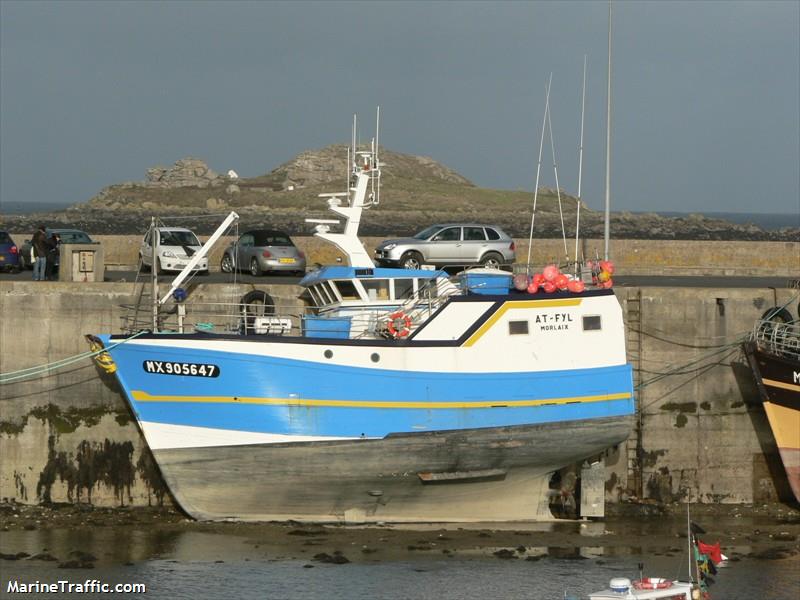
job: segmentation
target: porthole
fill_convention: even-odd
[[[584,315],[583,318],[583,331],[593,331],[602,329],[601,324],[601,315]]]
[[[333,357],[333,353],[332,350],[328,349],[324,351],[324,357],[328,359],[332,358]]]
[[[529,326],[528,321],[509,321],[509,335],[524,335],[529,333]]]
[[[376,363],[380,361],[380,355],[377,353],[372,353],[370,357],[372,362]]]

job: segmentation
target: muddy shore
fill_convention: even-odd
[[[549,523],[386,525],[368,527],[282,523],[195,522],[174,509],[157,508],[110,509],[79,505],[29,506],[3,502],[0,511],[0,560],[47,560],[69,568],[92,568],[97,564],[146,560],[164,554],[158,547],[134,555],[104,552],[105,537],[119,541],[155,532],[162,540],[197,534],[204,539],[219,540],[226,560],[294,559],[336,564],[406,560],[411,558],[476,555],[494,556],[500,559],[537,560],[547,554],[559,554],[561,558],[581,558],[580,547],[589,547],[666,556],[680,555],[686,547],[686,505],[626,505],[602,521],[557,521]],[[700,537],[711,542],[719,541],[732,562],[745,558],[778,559],[800,556],[800,509],[777,504],[751,507],[725,505],[692,507],[692,521],[701,525],[707,532]],[[52,541],[37,556],[13,546],[23,533],[38,533]],[[95,536],[90,543],[84,535],[90,530]],[[230,539],[240,542],[230,549]]]

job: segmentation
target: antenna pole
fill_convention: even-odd
[[[554,138],[552,130],[551,117],[550,111],[548,111],[547,116],[548,129],[552,154],[554,173],[559,209],[560,218],[562,227],[562,235],[566,259],[568,263],[569,257],[566,239],[566,233],[564,223],[562,206],[556,160],[554,144]]]
[[[358,137],[357,120],[357,115],[354,114],[354,128],[353,137],[354,161],[358,161],[356,153],[358,145],[360,141]]]
[[[693,579],[692,564],[693,560],[692,543],[692,537],[690,515],[690,509],[689,498],[687,498],[687,529],[688,549],[689,571],[689,575],[690,583]]]
[[[552,74],[551,72],[546,90],[546,100],[545,113],[543,117],[543,122],[540,143],[534,193],[534,199],[529,238],[527,265],[526,269],[529,276],[531,268],[531,256],[533,232],[538,194],[540,173],[542,161],[543,143],[545,129],[549,112],[549,98],[552,79]]]
[[[584,60],[582,98],[581,123],[580,131],[579,154],[579,167],[578,174],[577,197],[576,224],[575,255],[575,274],[579,276],[578,263],[579,240],[580,220],[580,215],[582,199],[582,165],[584,138],[585,93],[586,89],[587,55],[585,55]]]
[[[610,221],[610,176],[611,154],[611,100],[612,90],[611,86],[612,66],[611,60],[612,40],[611,15],[612,11],[612,1],[609,0],[608,41],[607,96],[607,124],[606,157],[605,192],[604,242],[604,256],[605,260],[609,260]]]
[[[378,105],[376,109],[376,126],[375,145],[374,160],[375,164],[374,167],[380,174],[380,165],[378,157],[379,155],[379,135],[380,113],[380,106]],[[374,204],[379,204],[380,200],[380,177],[378,177],[376,193],[374,200]]]
[[[158,332],[159,301],[158,292],[158,267],[159,245],[158,232],[156,226],[156,217],[151,217],[150,235],[151,257],[151,290],[152,312],[152,319],[153,333]]]

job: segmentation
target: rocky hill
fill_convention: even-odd
[[[283,229],[296,236],[312,233],[304,218],[331,218],[318,194],[345,190],[347,147],[340,144],[318,150],[304,152],[269,172],[253,178],[240,178],[236,173],[218,174],[199,158],[183,158],[170,167],[158,166],[148,169],[145,181],[121,183],[107,187],[88,201],[55,213],[2,217],[2,227],[14,231],[32,231],[41,221],[51,226],[76,227],[97,234],[136,234],[145,231],[152,215],[177,217],[169,222],[190,227],[202,235],[212,232],[220,220],[219,216],[235,209],[241,216],[240,227],[270,226]],[[474,221],[496,223],[515,236],[527,237],[531,220],[532,192],[478,188],[467,179],[433,159],[382,150],[381,204],[365,213],[360,231],[365,235],[406,235],[435,222]],[[798,227],[768,232],[754,225],[744,226],[696,215],[672,219],[653,214],[613,213],[611,227],[614,238],[622,239],[764,240],[797,241],[800,237]],[[562,214],[567,236],[575,237],[577,199],[561,191],[561,208],[556,190],[541,188],[538,196],[535,237],[562,237]],[[583,237],[603,237],[603,213],[581,206],[581,232]]]

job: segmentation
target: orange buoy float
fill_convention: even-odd
[[[615,270],[614,262],[606,260],[602,260],[599,264],[601,270],[609,273],[609,275],[613,274]]]
[[[548,280],[544,282],[543,287],[542,285],[543,289],[546,293],[551,293],[555,292],[557,288],[555,284],[551,281]]]
[[[568,290],[573,293],[582,293],[585,289],[585,284],[580,280],[570,280],[568,283]]]
[[[543,269],[543,276],[546,281],[554,281],[560,273],[559,269],[555,264],[550,264]]]
[[[555,278],[554,283],[559,290],[563,291],[567,289],[569,283],[569,279],[566,274],[561,273]]]

